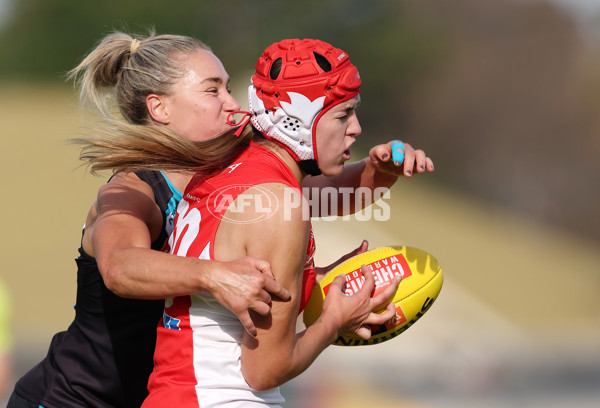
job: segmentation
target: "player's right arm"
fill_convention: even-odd
[[[249,222],[258,218],[250,207],[243,211],[227,212],[227,219],[240,222],[221,222],[215,240],[215,255],[220,259],[236,256],[249,255],[268,260],[277,278],[292,294],[292,300],[286,303],[273,301],[271,314],[267,316],[254,316],[259,336],[253,337],[243,334],[241,365],[245,380],[254,390],[264,390],[276,387],[299,375],[313,362],[316,357],[342,333],[355,333],[364,338],[369,338],[371,333],[365,324],[381,324],[394,316],[393,303],[383,315],[371,312],[387,304],[397,285],[390,285],[381,293],[371,298],[374,281],[370,271],[365,269],[366,282],[358,292],[351,296],[344,295],[342,288],[345,281],[343,276],[335,279],[324,302],[322,316],[306,330],[296,334],[296,322],[300,305],[305,260],[310,231],[310,225],[300,206],[294,207],[279,205],[268,217],[258,222]],[[276,183],[261,184],[259,191],[263,192],[268,190],[277,203],[286,203],[286,186]],[[246,195],[252,197],[257,191],[251,188],[239,196],[237,200]]]
[[[251,335],[257,332],[247,310],[252,310],[264,316],[270,312],[271,293],[285,301],[290,298],[289,292],[273,279],[269,263],[255,258],[247,257],[229,262],[210,261],[173,255],[151,249],[151,242],[159,236],[162,226],[162,215],[149,186],[132,173],[119,174],[99,190],[98,198],[88,217],[83,243],[85,251],[96,258],[100,272],[107,287],[116,294],[123,297],[145,299],[156,299],[189,294],[205,290],[210,292],[219,302],[237,315]]]

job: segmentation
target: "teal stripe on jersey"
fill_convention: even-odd
[[[167,216],[170,215],[175,214],[178,203],[182,200],[183,195],[171,182],[161,170],[161,174],[162,174],[173,195],[169,201],[168,206],[166,212]]]

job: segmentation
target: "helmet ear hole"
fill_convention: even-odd
[[[281,57],[276,59],[273,63],[269,72],[269,75],[272,80],[276,80],[278,78],[281,71],[282,65],[282,59]]]
[[[326,57],[316,52],[313,52],[315,59],[317,63],[324,72],[329,72],[332,70],[332,66],[330,62],[328,61]]]

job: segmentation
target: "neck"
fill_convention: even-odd
[[[183,193],[192,177],[194,173],[190,172],[173,172],[165,171],[164,173],[165,175],[177,190]]]
[[[308,174],[302,171],[298,165],[296,161],[288,151],[283,147],[279,144],[265,138],[257,142],[277,155],[288,167],[292,172],[300,185],[302,181]]]

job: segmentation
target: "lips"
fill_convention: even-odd
[[[351,152],[350,150],[351,146],[356,142],[355,138],[352,138],[349,143],[348,147],[343,153],[342,158],[343,156],[344,161],[346,161],[350,160],[351,156]]]
[[[351,156],[351,154],[350,149],[346,149],[343,154],[343,157],[345,161],[350,160]]]

